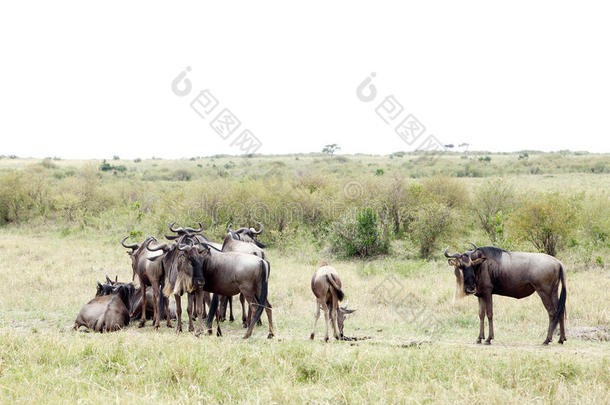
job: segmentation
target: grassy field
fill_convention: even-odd
[[[226,171],[215,184],[237,187],[247,174],[254,185],[277,172],[286,180],[306,171],[309,180],[321,177],[319,188],[339,191],[347,180],[357,179],[365,186],[395,175],[418,179],[438,172],[456,178],[468,163],[456,155],[428,166],[400,157],[351,156],[331,161],[319,156],[258,157],[254,158],[224,157],[176,161],[148,160],[140,162],[110,161],[127,166],[126,172],[103,173],[98,188],[113,193],[113,206],[91,211],[68,211],[63,200],[39,213],[36,208],[28,212],[28,219],[12,220],[0,227],[0,403],[218,403],[533,403],[608,403],[610,395],[610,247],[602,243],[592,248],[602,265],[583,263],[583,230],[557,254],[567,267],[567,343],[543,346],[548,317],[537,294],[522,300],[494,296],[495,339],[491,347],[473,344],[478,332],[477,302],[472,296],[453,303],[456,278],[439,251],[429,259],[420,259],[412,241],[405,237],[392,238],[390,254],[364,260],[340,257],[311,237],[311,229],[296,231],[292,222],[281,232],[272,224],[260,238],[271,241],[268,256],[272,265],[269,298],[274,307],[275,339],[266,340],[266,317],[247,342],[240,338],[244,332],[239,322],[223,323],[223,337],[176,334],[162,323],[161,329],[131,327],[111,335],[75,332],[71,328],[81,306],[95,294],[95,283],[107,274],[130,281],[132,268],[119,239],[134,230],[161,237],[171,214],[158,190],[178,192],[176,218],[192,221],[199,213],[185,212],[180,198],[190,199],[190,187],[201,192],[206,176]],[[456,181],[471,189],[495,175],[520,186],[518,190],[558,190],[566,195],[584,193],[583,211],[590,196],[607,202],[610,175],[605,171],[610,158],[604,155],[556,157],[531,154],[527,167],[513,155],[491,155],[492,169],[479,161],[469,162],[482,176],[466,176]],[[358,309],[345,322],[345,335],[359,340],[324,343],[324,320],[319,321],[315,341],[309,341],[315,303],[308,283],[320,260],[326,260],[339,270],[349,306]],[[45,167],[40,160],[0,159],[0,180],[16,173],[31,173],[34,181],[47,178],[53,192],[80,185],[80,171],[97,171],[101,162],[77,161],[53,161]],[[461,249],[466,239],[488,244],[483,233],[469,222],[462,233],[455,230],[439,242]],[[136,189],[134,200],[151,206],[139,216],[121,197]],[[191,171],[190,181],[172,179],[173,172],[181,169]],[[223,230],[205,222],[210,235],[217,239]],[[540,174],[528,172],[532,160],[539,160]],[[526,241],[514,241],[518,249],[535,251]],[[460,210],[459,221],[466,221],[467,207]],[[376,168],[384,168],[384,176],[375,175]]]

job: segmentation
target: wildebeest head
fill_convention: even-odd
[[[344,307],[339,306],[337,312],[337,324],[339,329],[340,337],[343,338],[344,320],[346,315],[353,313],[357,309],[348,309],[348,307],[349,303],[347,303]]]
[[[445,257],[449,258],[448,262],[450,265],[454,266],[457,284],[458,285],[457,296],[476,294],[476,277],[481,265],[486,259],[482,251],[481,251],[473,244],[474,249],[460,254],[461,253],[448,254],[448,246],[444,251]]]
[[[170,232],[171,231],[177,234],[175,235],[166,235],[166,239],[170,240],[174,240],[178,239],[184,235],[191,236],[194,234],[200,233],[203,229],[201,222],[198,223],[199,227],[200,228],[196,229],[190,227],[182,228],[183,227],[174,228],[175,222],[174,222],[169,225]]]
[[[178,249],[184,253],[186,258],[189,262],[189,266],[185,266],[186,273],[192,277],[194,288],[200,288],[205,285],[205,281],[203,272],[204,260],[205,255],[209,254],[209,247],[206,245],[179,245]]]
[[[264,227],[261,222],[257,222],[260,228],[258,231],[253,228],[247,228],[243,227],[236,230],[231,229],[232,224],[230,223],[227,228],[227,232],[230,233],[232,238],[241,241],[253,243],[257,246],[262,249],[266,248],[266,244],[258,241],[257,236],[264,231]]]

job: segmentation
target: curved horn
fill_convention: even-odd
[[[263,223],[257,222],[258,226],[259,224],[260,230],[258,231],[254,231],[253,229],[253,233],[257,235],[262,233],[264,230],[264,226],[261,224]]]
[[[135,250],[139,248],[139,246],[137,243],[135,244],[126,245],[125,242],[129,237],[130,236],[125,236],[121,241],[122,246],[126,248],[129,248]]]
[[[106,279],[106,282],[110,284],[112,284],[112,282],[108,275],[108,274],[105,275]]]
[[[173,227],[176,223],[177,222],[172,222],[169,227],[170,231],[177,233],[185,230],[181,227],[174,229]]]
[[[190,250],[190,249],[192,246],[193,245],[179,244],[178,247],[179,250],[182,251],[186,251]]]
[[[146,244],[146,249],[150,251],[156,251],[163,250],[167,249],[167,244],[165,243],[162,244],[152,248],[150,247],[149,246],[150,240],[149,243]]]
[[[472,250],[476,251],[478,249],[477,245],[472,242],[467,242],[472,245],[474,249]]]
[[[232,228],[232,223],[230,222],[227,227],[227,232],[228,232],[232,231],[231,226]]]
[[[443,251],[445,257],[450,258],[457,258],[461,256],[460,253],[456,253],[451,255],[448,254],[449,247],[447,247],[446,249],[445,247],[444,253]]]
[[[192,232],[197,233],[202,231],[203,230],[202,223],[198,221],[199,229],[195,229],[188,227],[184,228],[184,231],[187,232]]]

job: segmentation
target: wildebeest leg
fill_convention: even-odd
[[[195,293],[188,293],[187,298],[187,304],[188,324],[189,322],[188,331],[190,332],[194,331],[193,320],[193,311],[195,304],[195,297],[196,297]]]
[[[310,336],[310,339],[313,340],[315,335],[315,331],[318,319],[319,319],[320,313],[320,305],[318,301],[316,299],[316,312],[314,316],[314,320],[313,325],[312,332]]]
[[[248,328],[246,333],[243,338],[246,339],[250,337],[256,322],[255,321],[254,314],[256,310],[256,305],[258,302],[253,294],[244,294],[245,298],[249,305],[248,320]]]
[[[139,324],[140,328],[145,326],[146,320],[146,286],[143,281],[141,277],[140,278],[140,288],[142,296],[141,297],[141,308],[142,306],[141,320]]]
[[[548,313],[549,319],[549,325],[547,335],[547,337],[543,343],[543,345],[547,345],[552,340],[553,328],[553,320],[555,316],[557,307],[558,306],[553,304],[552,294],[553,293],[541,290],[537,290],[538,293]]]
[[[211,306],[211,300],[210,293],[205,291],[202,291],[203,297],[203,315],[205,319],[207,317],[206,308],[206,304],[209,309]]]
[[[494,339],[493,318],[493,298],[491,294],[486,297],[485,302],[486,300],[486,312],[489,325],[489,334],[487,339],[484,343],[488,345],[491,344],[491,340]]]
[[[565,318],[565,309],[559,321],[560,329],[560,337],[558,342],[559,344],[563,344],[563,342],[567,340],[565,334],[565,324],[564,326]]]
[[[203,290],[197,290],[194,294],[194,303],[195,311],[198,317],[198,327],[195,333],[195,336],[199,336],[203,331],[203,318],[204,320],[203,311],[204,302],[203,295]]]
[[[224,322],[226,318],[226,313],[228,302],[228,297],[226,296],[220,296],[219,301],[219,306],[218,311],[219,315],[219,319]]]
[[[321,305],[324,312],[325,320],[325,341],[328,342],[329,340],[329,309],[326,303],[322,303]]]
[[[239,297],[242,309],[242,327],[247,329],[248,325],[246,314],[245,303],[245,298],[243,294],[241,292],[239,296]]]
[[[212,334],[212,329],[213,319],[216,314],[217,316],[218,305],[219,299],[219,295],[215,293],[213,296],[210,306],[210,307],[206,321],[206,326],[208,330],[208,334]]]
[[[234,321],[234,317],[232,307],[233,298],[234,297],[231,296],[227,297],[229,306],[229,321],[232,322]]]
[[[160,325],[160,314],[159,307],[158,303],[159,303],[160,292],[159,283],[154,281],[150,284],[152,284],[153,294],[153,299],[154,303],[153,308],[154,313],[153,318],[153,328],[158,329]]]
[[[331,301],[330,315],[333,329],[333,332],[335,339],[340,340],[341,338],[339,333],[338,322],[337,317],[338,319],[338,302],[336,296],[333,295]]]
[[[486,307],[484,298],[480,297],[478,297],[479,308],[480,330],[476,343],[479,344],[481,343],[481,340],[485,338],[484,333],[484,318],[485,320]]]
[[[269,324],[269,330],[268,339],[273,338],[274,336],[272,320],[272,307],[268,300],[267,300],[265,305],[267,305],[265,309]]]
[[[176,328],[176,333],[182,332],[182,324],[181,317],[182,313],[181,304],[181,296],[177,294],[173,294],[176,302],[176,314],[177,318],[176,321],[177,321]],[[166,309],[168,316],[168,323],[169,321],[169,311],[170,310]],[[167,298],[167,301],[169,301],[169,298]]]
[[[170,328],[172,327],[171,320],[171,318],[169,308],[169,297],[164,297],[163,302],[164,300],[164,309],[166,317],[167,327]],[[179,297],[176,301],[177,309],[178,307],[178,302],[180,302],[180,298]],[[163,296],[163,292],[161,290],[160,295],[161,298]]]

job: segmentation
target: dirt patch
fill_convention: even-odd
[[[610,341],[610,327],[599,327],[580,326],[576,327],[572,327],[567,329],[567,336],[572,337],[578,339],[594,341]]]

